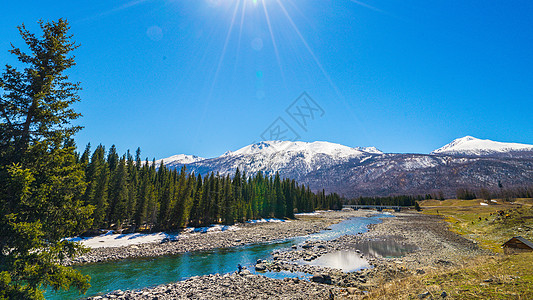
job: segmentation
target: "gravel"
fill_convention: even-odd
[[[255,266],[256,270],[275,271],[285,270],[310,274],[310,281],[298,279],[274,279],[251,274],[247,269],[240,274],[209,275],[196,277],[175,283],[134,291],[118,291],[91,299],[280,299],[329,299],[362,297],[366,292],[385,282],[402,277],[425,273],[427,269],[446,268],[461,264],[464,260],[488,252],[481,249],[473,242],[448,230],[448,226],[441,218],[413,212],[394,213],[395,218],[384,218],[382,223],[370,225],[370,231],[357,235],[343,236],[330,241],[308,241],[298,247],[282,251],[274,250],[272,260],[259,260]],[[228,243],[234,242],[237,238],[246,243],[261,241],[258,237],[266,236],[266,240],[306,234],[318,231],[345,218],[369,212],[332,212],[289,223],[267,224],[257,224],[240,231],[230,233],[239,235],[231,237]],[[299,260],[311,261],[325,254],[342,250],[350,250],[363,256],[372,264],[371,268],[348,273],[335,269],[300,264]],[[392,240],[399,244],[417,245],[418,249],[402,257],[386,258],[368,253],[357,252],[359,243],[378,239]],[[222,233],[214,240],[210,237],[213,248],[223,238]],[[195,249],[194,243],[187,243],[182,249]],[[159,244],[149,249],[163,249]]]
[[[71,261],[64,261],[65,265],[92,263],[130,258],[152,257],[164,255],[170,255],[194,251],[198,251],[209,250],[217,248],[226,248],[267,242],[299,236],[303,236],[321,231],[334,224],[351,217],[372,215],[371,211],[327,211],[316,215],[306,216],[299,216],[294,220],[290,220],[290,222],[243,224],[238,225],[240,230],[209,233],[189,233],[179,235],[178,239],[165,243],[149,243],[119,247],[97,248],[92,249],[87,253]]]
[[[90,299],[157,299],[161,300],[166,299],[278,299],[330,299],[330,293],[334,294],[339,292],[337,287],[320,284],[298,279],[287,279],[283,280],[271,279],[258,275],[254,275],[246,270],[238,274],[236,273],[223,275],[217,274],[191,278],[183,281],[135,291],[117,291],[101,296],[94,297]]]

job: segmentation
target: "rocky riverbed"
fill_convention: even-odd
[[[135,291],[116,291],[105,295],[91,298],[100,300],[115,299],[205,299],[207,300],[216,299],[330,299],[332,295],[339,292],[337,287],[323,285],[299,279],[290,279],[280,280],[267,278],[263,276],[251,274],[249,271],[245,270],[240,273],[226,274],[222,275],[218,274],[191,278],[183,281]]]
[[[394,213],[395,218],[384,218],[382,223],[370,225],[369,231],[365,233],[356,235],[345,235],[331,241],[307,241],[300,245],[294,247],[289,251],[274,251],[272,261],[259,261],[256,265],[256,270],[303,272],[312,274],[311,281],[330,284],[342,287],[356,288],[360,294],[373,288],[384,282],[401,277],[426,273],[431,269],[446,268],[461,264],[470,258],[480,255],[490,253],[479,248],[477,244],[448,230],[448,226],[443,220],[436,216],[425,215],[413,212]],[[368,262],[369,268],[362,269],[354,272],[342,272],[341,270],[328,267],[312,265],[314,261],[325,255],[345,250],[358,256]],[[400,255],[387,255],[387,253],[399,253],[406,249],[411,250]]]
[[[281,271],[304,272],[310,274],[310,280],[290,279],[279,280],[251,274],[246,270],[239,274],[211,275],[196,277],[179,282],[136,291],[119,291],[97,298],[152,299],[319,299],[343,298],[356,299],[364,296],[366,292],[388,281],[402,277],[423,274],[431,269],[446,268],[460,264],[468,258],[487,253],[470,240],[449,231],[446,223],[438,217],[420,214],[415,212],[394,213],[395,218],[384,218],[382,223],[371,225],[369,231],[363,234],[343,236],[329,241],[307,241],[290,249],[282,251],[278,250],[272,253],[272,260],[259,260],[255,266],[256,271]],[[349,251],[365,259],[371,267],[351,272],[347,272],[329,267],[312,265],[314,261],[325,255],[339,251]],[[312,230],[317,226],[323,228],[342,219],[362,212],[339,212],[323,214],[310,220],[302,221],[300,225],[290,227],[296,231],[296,226],[306,230]],[[387,247],[397,249],[409,249],[412,251],[397,257],[384,255],[378,251],[373,251],[371,246],[373,242],[383,243]],[[286,226],[292,223],[275,224]]]
[[[332,225],[348,218],[368,216],[375,213],[371,211],[326,211],[319,214],[309,215],[298,215],[297,219],[286,222],[270,223],[250,223],[238,224],[238,230],[202,233],[187,233],[179,234],[177,239],[164,243],[149,243],[119,247],[93,248],[87,253],[71,261],[64,262],[65,265],[92,263],[130,258],[152,257],[164,255],[169,255],[195,251],[211,250],[217,248],[226,248],[266,242],[294,237],[307,235],[321,231]]]

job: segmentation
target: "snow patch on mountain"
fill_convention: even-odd
[[[218,172],[222,175],[233,175],[238,167],[241,172],[249,174],[254,174],[260,171],[271,175],[279,171],[283,177],[295,178],[297,179],[311,171],[318,170],[322,168],[344,163],[351,159],[361,160],[371,156],[382,155],[383,153],[374,147],[360,147],[354,148],[338,144],[320,141],[314,142],[268,141],[261,142],[249,145],[235,151],[229,151],[220,156],[215,158],[205,159],[189,163],[187,167],[191,171],[203,174],[212,171]],[[168,167],[178,167],[187,163],[181,161],[174,161],[170,158],[166,158],[164,162]]]
[[[265,141],[246,146],[234,152],[230,152],[225,154],[226,155],[236,156],[241,155],[272,155],[282,153],[301,153],[308,157],[311,157],[319,154],[323,154],[337,158],[345,158],[359,156],[363,154],[362,152],[377,154],[383,153],[374,147],[363,148],[363,147],[352,148],[343,145],[327,142],[318,141],[310,143],[306,142],[278,141]]]
[[[470,136],[465,136],[465,137],[457,139],[446,145],[430,153],[433,154],[458,155],[478,156],[493,155],[524,151],[533,151],[533,145],[514,143],[510,143],[498,142],[486,139],[480,139]]]
[[[206,159],[204,158],[193,155],[179,154],[170,157],[158,160],[156,160],[156,165],[160,165],[162,161],[164,165],[169,165],[169,164],[173,165],[180,164],[189,164],[204,160]]]

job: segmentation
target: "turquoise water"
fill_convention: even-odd
[[[365,232],[369,224],[375,224],[380,222],[379,218],[392,216],[387,214],[381,214],[366,218],[353,218],[331,226],[329,230],[325,230],[315,234],[268,243],[249,245],[231,248],[192,252],[175,255],[141,259],[127,259],[114,262],[107,262],[74,267],[84,274],[91,276],[91,287],[85,295],[80,295],[74,291],[62,291],[58,292],[48,291],[45,295],[47,299],[74,299],[103,294],[116,290],[125,290],[138,289],[173,282],[196,276],[219,273],[227,273],[236,271],[238,263],[244,266],[252,266],[259,259],[267,259],[271,257],[270,253],[274,250],[288,248],[295,244],[298,244],[306,240],[330,240],[348,234],[355,234]],[[305,277],[305,274],[266,272],[265,276],[276,278],[291,277]]]

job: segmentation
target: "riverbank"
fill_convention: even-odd
[[[164,243],[147,243],[116,247],[107,247],[93,248],[87,253],[71,261],[65,261],[65,265],[93,263],[130,258],[153,257],[164,255],[170,255],[194,251],[202,251],[220,248],[227,248],[251,244],[263,243],[300,236],[304,236],[322,231],[332,225],[352,217],[364,217],[377,213],[372,211],[325,211],[318,214],[308,214],[298,215],[296,219],[283,222],[262,222],[238,224],[235,230],[217,231],[200,233],[190,232],[176,234],[174,239]]]
[[[105,295],[109,298],[142,299],[183,299],[188,298],[217,299],[247,299],[251,298],[264,299],[328,299],[331,293],[335,298],[358,299],[390,283],[398,280],[431,274],[439,270],[455,269],[466,261],[490,253],[478,247],[476,243],[448,230],[448,226],[441,217],[421,214],[416,212],[394,213],[395,218],[384,218],[382,223],[371,225],[369,231],[362,234],[344,236],[328,241],[308,241],[292,249],[274,252],[272,261],[259,261],[256,266],[258,270],[304,272],[312,275],[311,282],[297,279],[287,279],[281,280],[252,275],[215,275],[202,276],[171,284],[148,288],[137,291],[121,292]],[[353,272],[346,272],[328,267],[302,264],[302,261],[312,262],[325,255],[341,251],[350,251],[363,256],[373,267]],[[417,249],[400,257],[381,256],[379,251],[371,251],[372,247],[364,247],[375,241],[386,241],[386,246],[403,248],[414,245]],[[335,216],[335,220],[367,212],[340,212],[336,215],[328,213],[315,218],[310,222],[330,223],[325,220]],[[171,295],[160,294],[164,291]],[[313,293],[302,292],[309,290]]]
[[[392,280],[371,291],[368,295],[369,299],[406,299],[413,298],[440,299],[443,295],[448,299],[533,299],[533,252],[511,255],[503,255],[501,245],[510,238],[517,235],[525,236],[531,240],[533,227],[533,199],[515,199],[511,202],[500,199],[494,199],[489,202],[480,199],[466,200],[449,199],[444,201],[428,200],[421,202],[422,212],[429,215],[437,215],[446,220],[450,230],[476,242],[480,247],[487,250],[476,256],[466,256],[464,260],[447,268],[430,268],[427,273]]]
[[[284,251],[273,253],[273,260],[259,263],[256,267],[270,271],[283,270],[309,273],[315,275],[310,279],[320,283],[326,282],[337,286],[349,288],[339,292],[338,296],[342,296],[350,298],[362,295],[393,280],[461,266],[465,262],[481,255],[491,255],[489,251],[481,249],[476,243],[448,230],[448,226],[441,217],[422,214],[415,212],[394,213],[395,218],[384,218],[382,223],[370,225],[369,231],[365,233],[356,235],[346,235],[330,241],[309,241],[290,251]],[[313,266],[313,262],[327,255],[337,253],[341,251],[356,254],[367,261],[372,267],[353,272],[346,273],[341,270],[322,266]],[[394,252],[401,253],[398,257],[389,257],[390,252],[394,256]],[[402,249],[411,249],[403,254]],[[309,262],[310,266],[301,262]]]

